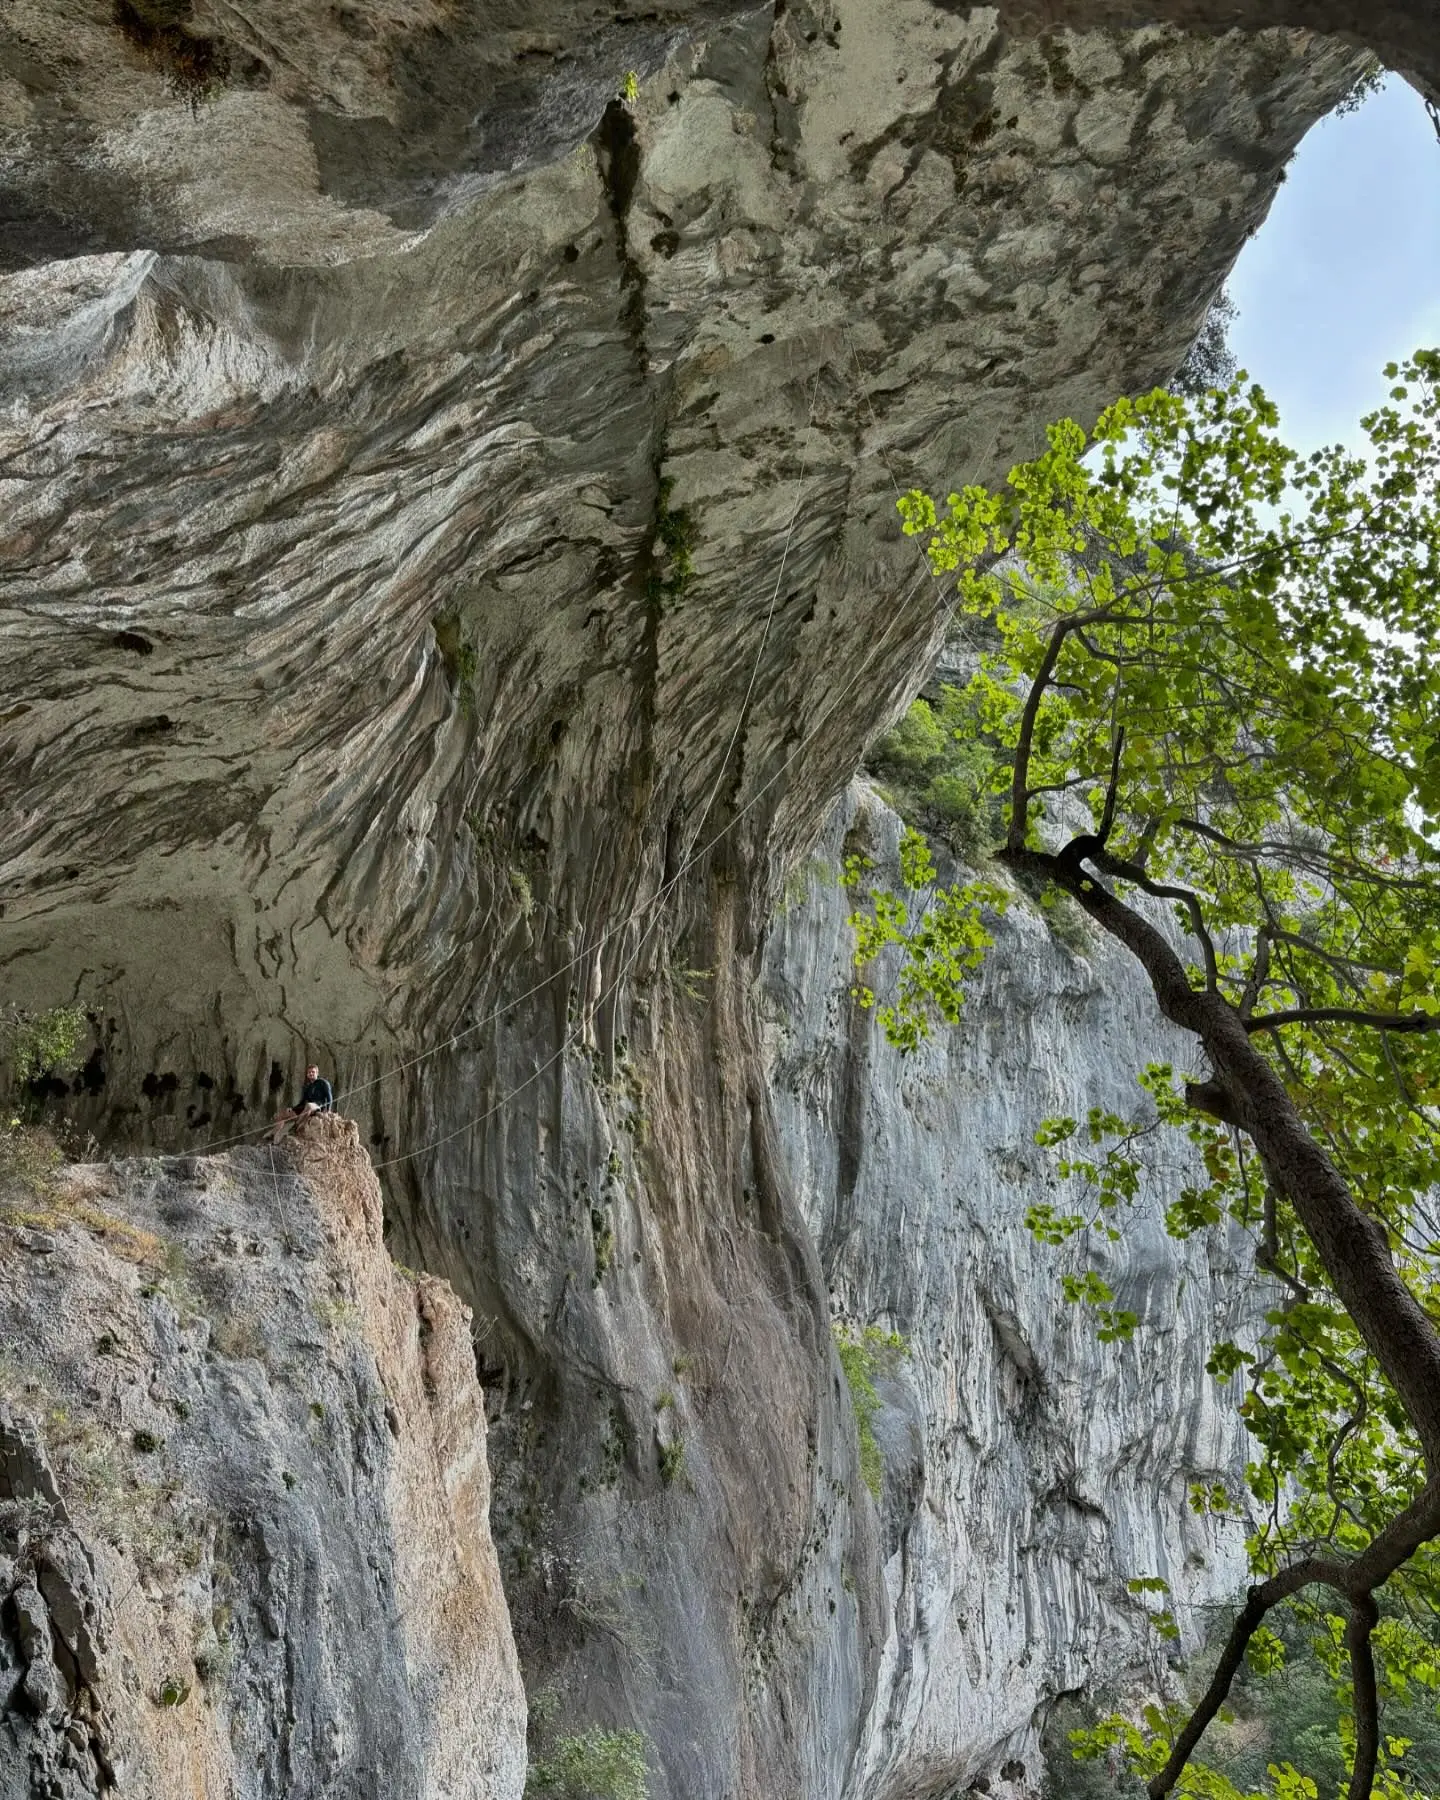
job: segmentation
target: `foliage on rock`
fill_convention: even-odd
[[[959,856],[973,862],[998,845],[1003,830],[1001,799],[1007,772],[990,749],[975,693],[946,683],[935,700],[917,698],[894,728],[874,744],[866,763],[884,785],[886,795],[908,823],[945,842]]]
[[[1367,459],[1335,447],[1301,458],[1280,443],[1272,404],[1239,382],[1191,404],[1162,391],[1109,408],[1090,439],[1072,422],[1051,427],[1045,454],[1013,470],[1003,491],[968,487],[940,508],[918,491],[901,503],[907,532],[925,537],[934,570],[957,576],[961,607],[999,634],[969,691],[1012,759],[1002,866],[1067,895],[1141,962],[1163,1016],[1194,1035],[1197,1069],[1149,1068],[1135,1118],[1091,1117],[1086,1151],[1063,1153],[1080,1201],[1030,1222],[1049,1241],[1076,1240],[1094,1265],[1066,1278],[1069,1297],[1096,1309],[1103,1335],[1123,1337],[1134,1324],[1100,1267],[1154,1136],[1176,1128],[1193,1138],[1203,1176],[1178,1193],[1166,1223],[1180,1237],[1228,1218],[1249,1231],[1274,1298],[1259,1349],[1220,1345],[1212,1373],[1246,1384],[1242,1410],[1258,1449],[1248,1471],[1255,1581],[1204,1694],[1194,1703],[1155,1704],[1143,1725],[1116,1717],[1103,1744],[1145,1775],[1154,1800],[1178,1784],[1219,1797],[1236,1789],[1190,1762],[1269,1611],[1295,1594],[1327,1589],[1345,1622],[1330,1650],[1353,1707],[1345,1752],[1352,1800],[1399,1783],[1402,1751],[1380,1734],[1380,1701],[1405,1684],[1440,1689],[1435,1659],[1380,1619],[1377,1592],[1416,1608],[1440,1602],[1440,1287],[1431,1196],[1440,1184],[1440,723],[1440,659],[1430,630],[1440,554],[1440,353],[1388,368],[1389,400],[1366,419]],[[886,1031],[904,1048],[957,1013],[964,981],[983,953],[982,897],[965,887],[941,892],[913,854],[902,875],[922,905],[877,892],[857,916],[860,959],[890,941],[906,951]],[[1090,830],[1064,831],[1055,814],[1061,797],[1088,805]],[[1042,1135],[1058,1148],[1080,1129],[1066,1119]],[[1283,1769],[1271,1777],[1276,1794],[1306,1791]],[[1205,1494],[1203,1507],[1239,1505],[1239,1496]]]
[[[0,1046],[17,1083],[24,1084],[38,1079],[48,1073],[72,1068],[87,1025],[85,1010],[79,1006],[61,1006],[39,1011],[28,1011],[12,1006],[0,1015]]]
[[[581,1734],[561,1738],[547,1756],[531,1764],[525,1790],[526,1800],[645,1800],[648,1793],[647,1744],[643,1734],[632,1730],[609,1732],[595,1726]]]
[[[850,1393],[857,1431],[860,1472],[873,1498],[879,1503],[883,1487],[883,1461],[872,1423],[881,1406],[875,1378],[891,1372],[907,1348],[904,1337],[875,1326],[856,1327],[836,1321],[831,1327],[837,1353]]]

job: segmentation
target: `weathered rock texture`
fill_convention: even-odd
[[[758,953],[784,875],[940,640],[946,604],[895,527],[894,487],[997,476],[1056,413],[1081,414],[1172,369],[1300,134],[1354,76],[1352,49],[1284,31],[1192,37],[1164,29],[1016,37],[991,12],[890,0],[726,14],[684,7],[616,42],[563,7],[530,9],[559,47],[525,46],[480,10],[453,14],[416,83],[397,46],[432,15],[395,8],[369,51],[337,49],[345,12],[261,5],[208,10],[185,16],[233,39],[231,80],[192,105],[90,2],[67,12],[12,6],[5,116],[19,268],[4,284],[1,588],[6,654],[3,964],[13,999],[35,1007],[82,995],[98,1019],[93,1054],[63,1104],[110,1143],[188,1148],[253,1127],[313,1047],[378,1153],[405,1257],[449,1276],[486,1322],[481,1352],[499,1397],[497,1520],[526,1670],[563,1731],[593,1719],[648,1731],[657,1796],[836,1796],[863,1778],[890,1622],[880,1549],[831,1355],[825,1279],[781,1151],[753,1005]],[[454,125],[473,97],[513,140],[501,155]],[[476,76],[484,60],[523,71],[514,113]],[[453,51],[453,107],[429,107]],[[612,99],[631,67],[645,77],[633,106]],[[333,102],[304,111],[323,64]]]
[[[380,1190],[351,1124],[320,1121],[301,1150],[61,1168],[27,1183],[6,1179],[0,1211],[0,1796],[83,1796],[108,1789],[164,1800],[187,1793],[290,1800],[301,1794],[518,1800],[524,1778],[524,1699],[487,1519],[486,1432],[466,1309],[440,1280],[398,1272],[380,1242]]]
[[[863,787],[838,808],[766,951],[763,1001],[780,1138],[841,1320],[901,1332],[909,1348],[879,1387],[884,1406],[874,1425],[886,1461],[882,1521],[890,1629],[854,1792],[878,1797],[959,1791],[978,1779],[1038,1781],[1037,1729],[1049,1700],[1111,1683],[1157,1684],[1168,1648],[1125,1583],[1152,1575],[1169,1581],[1177,1616],[1193,1633],[1201,1606],[1230,1600],[1244,1583],[1243,1526],[1191,1510],[1189,1484],[1219,1482],[1241,1495],[1246,1443],[1231,1394],[1204,1371],[1217,1337],[1244,1338],[1260,1312],[1249,1243],[1220,1228],[1179,1245],[1164,1233],[1163,1211],[1183,1183],[1200,1178],[1183,1141],[1156,1140],[1151,1170],[1114,1246],[1084,1240],[1068,1255],[1036,1244],[1023,1219],[1036,1200],[1074,1203],[1033,1136],[1044,1118],[1085,1118],[1093,1106],[1137,1118],[1148,1108],[1134,1078],[1150,1059],[1187,1067],[1184,1037],[1165,1025],[1126,953],[1091,932],[1077,954],[1018,895],[969,991],[961,1023],[903,1059],[853,997],[852,896],[837,883],[843,849],[872,856],[878,882],[895,886],[899,819]],[[1090,1317],[1061,1300],[1061,1273],[1098,1264],[1122,1305],[1141,1319],[1128,1345],[1100,1344]]]

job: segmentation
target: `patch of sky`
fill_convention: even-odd
[[[1419,93],[1393,74],[1363,105],[1349,115],[1332,115],[1314,126],[1297,151],[1267,219],[1244,249],[1227,286],[1240,312],[1228,335],[1237,359],[1280,408],[1282,436],[1302,453],[1331,442],[1361,443],[1357,420],[1385,397],[1384,365],[1422,348],[1440,347],[1440,142]]]

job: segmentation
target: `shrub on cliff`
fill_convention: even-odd
[[[984,735],[983,723],[970,690],[944,684],[936,701],[918,698],[892,730],[876,742],[867,760],[870,768],[883,784],[888,797],[907,821],[947,844],[956,855],[973,862],[987,855],[1000,841],[1001,793],[1006,773]]]
[[[998,864],[1069,899],[1139,962],[1161,1014],[1191,1037],[1192,1069],[1147,1068],[1134,1115],[1053,1121],[1043,1133],[1072,1199],[1031,1208],[1030,1227],[1046,1242],[1075,1241],[1089,1265],[1065,1277],[1066,1297],[1093,1310],[1103,1338],[1125,1338],[1137,1322],[1104,1278],[1148,1149],[1163,1130],[1188,1133],[1204,1175],[1174,1195],[1166,1225],[1181,1238],[1227,1218],[1247,1233],[1274,1299],[1258,1349],[1217,1345],[1210,1372],[1245,1389],[1241,1412],[1257,1446],[1249,1474],[1253,1582],[1203,1694],[1101,1723],[1082,1746],[1141,1771],[1153,1800],[1177,1788],[1223,1800],[1239,1791],[1221,1772],[1191,1764],[1246,1658],[1260,1673],[1284,1665],[1266,1615],[1288,1600],[1304,1610],[1315,1654],[1346,1695],[1349,1800],[1404,1789],[1407,1743],[1381,1728],[1387,1701],[1415,1689],[1440,1694],[1440,1662],[1413,1621],[1440,1607],[1440,1000],[1440,656],[1433,629],[1440,572],[1440,352],[1388,369],[1389,401],[1366,419],[1367,459],[1335,447],[1301,458],[1278,441],[1274,407],[1239,381],[1192,404],[1163,391],[1109,408],[1090,438],[1071,421],[1050,428],[1045,454],[1016,468],[998,493],[969,486],[939,507],[918,491],[901,503],[907,531],[925,538],[934,571],[957,577],[960,607],[999,634],[969,689],[1012,765]],[[909,857],[919,907],[877,890],[855,916],[866,957],[889,942],[905,952],[886,1030],[903,1049],[959,1010],[966,976],[984,953],[989,884],[940,888],[926,857]],[[1089,806],[1089,829],[1063,830],[1053,808],[1062,793]],[[1277,1795],[1314,1793],[1296,1771],[1277,1765],[1265,1777]],[[1199,1510],[1239,1508],[1239,1497],[1208,1487],[1191,1497]],[[1152,1616],[1166,1635],[1176,1628],[1163,1600]],[[1136,1574],[1147,1596],[1165,1582]]]
[[[646,1800],[648,1785],[645,1736],[635,1731],[608,1732],[596,1727],[581,1734],[560,1738],[548,1756],[531,1764],[525,1790],[526,1800]]]
[[[907,1347],[904,1337],[875,1326],[857,1328],[836,1321],[831,1327],[837,1353],[849,1390],[856,1423],[860,1473],[877,1504],[882,1497],[883,1463],[873,1423],[881,1403],[875,1383],[878,1376],[892,1373]]]
[[[28,1084],[51,1072],[72,1068],[86,1027],[86,1014],[80,1006],[63,1006],[32,1012],[12,1005],[0,1015],[0,1048],[17,1083]]]

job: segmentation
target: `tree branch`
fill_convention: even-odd
[[[1184,905],[1190,917],[1192,933],[1200,944],[1206,970],[1207,989],[1214,992],[1218,987],[1218,964],[1216,954],[1198,897],[1189,889],[1155,881],[1147,875],[1144,869],[1132,861],[1115,857],[1105,849],[1103,838],[1078,837],[1063,855],[1075,852],[1079,858],[1092,862],[1101,872],[1136,885],[1152,897],[1175,900]]]
[[[1099,845],[1103,848],[1107,843],[1113,825],[1117,796],[1119,772],[1125,737],[1125,727],[1121,725],[1115,730],[1108,786],[1101,821],[1097,835]]]
[[[1381,1585],[1424,1544],[1440,1533],[1440,1482],[1432,1478],[1406,1509],[1384,1527],[1349,1567],[1344,1585],[1351,1594],[1368,1592]]]
[[[1237,1110],[1233,1105],[1223,1084],[1213,1080],[1201,1082],[1187,1082],[1185,1086],[1185,1099],[1187,1106],[1239,1129],[1244,1129]]]
[[[1256,1002],[1269,976],[1272,935],[1268,928],[1262,928],[1257,937],[1254,959],[1247,977],[1239,1004],[1239,1012],[1242,1019],[1250,1020]]]
[[[1007,848],[1018,850],[1023,846],[1028,822],[1028,772],[1035,725],[1041,703],[1050,684],[1067,636],[1085,625],[1105,621],[1116,616],[1111,608],[1098,608],[1057,619],[1039,667],[1032,680],[1020,721],[1011,794],[1010,816],[1006,842]]]
[[[1397,890],[1429,892],[1434,881],[1393,875],[1372,867],[1351,857],[1316,851],[1300,844],[1265,839],[1249,842],[1234,839],[1199,820],[1182,816],[1174,821],[1176,827],[1190,831],[1213,843],[1228,855],[1247,862],[1267,857],[1283,865],[1299,867],[1328,878],[1345,875]]]
[[[1378,1754],[1378,1697],[1371,1635],[1378,1618],[1378,1610],[1372,1594],[1367,1593],[1353,1600],[1346,1635],[1351,1662],[1356,1739],[1354,1765],[1348,1792],[1348,1800],[1371,1800]]]
[[[1274,1030],[1291,1024],[1348,1023],[1373,1027],[1384,1031],[1407,1032],[1424,1032],[1440,1030],[1440,1016],[1426,1013],[1402,1014],[1373,1013],[1364,1010],[1339,1007],[1301,1007],[1244,1019],[1246,1031]]]
[[[1262,1239],[1255,1252],[1255,1265],[1280,1281],[1302,1301],[1309,1301],[1310,1291],[1306,1285],[1284,1268],[1279,1259],[1277,1200],[1274,1188],[1267,1182],[1264,1190]]]
[[[996,858],[1003,865],[1057,884],[1074,897],[1094,922],[1133,953],[1145,969],[1163,1016],[1200,1038],[1214,1070],[1214,1083],[1230,1118],[1255,1144],[1267,1178],[1293,1207],[1334,1288],[1413,1423],[1429,1468],[1440,1474],[1440,1348],[1435,1327],[1396,1269],[1384,1226],[1360,1206],[1339,1168],[1303,1123],[1279,1073],[1257,1047],[1233,1004],[1217,991],[1192,987],[1186,966],[1162,932],[1077,864],[1078,842],[1063,856],[1006,844]],[[1109,859],[1103,851],[1091,859],[1101,866]],[[1125,876],[1143,873],[1121,864]]]
[[[1269,1610],[1307,1585],[1322,1581],[1344,1592],[1344,1566],[1323,1559],[1308,1558],[1248,1591],[1246,1603],[1236,1620],[1206,1692],[1178,1736],[1165,1767],[1146,1784],[1150,1800],[1164,1800],[1176,1784],[1205,1731],[1222,1706],[1251,1639]]]

